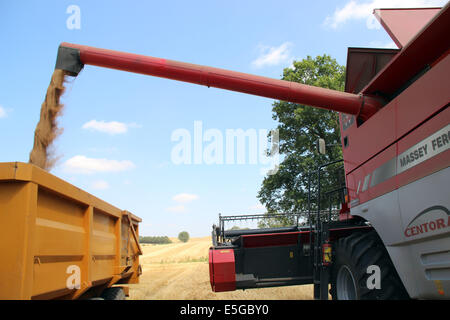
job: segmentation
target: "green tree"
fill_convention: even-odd
[[[179,233],[178,238],[180,241],[184,242],[188,242],[188,241],[190,237],[189,238],[189,233],[187,231],[183,231]]]
[[[308,181],[308,173],[316,170],[319,165],[342,158],[340,139],[339,117],[337,112],[277,100],[273,105],[273,119],[278,120],[279,140],[279,151],[282,158],[279,169],[276,173],[265,177],[258,195],[261,202],[266,206],[268,213],[299,212],[307,209]],[[282,79],[301,83],[309,85],[343,91],[345,80],[345,67],[340,65],[327,54],[314,59],[309,56],[301,61],[294,61],[293,68],[284,69]],[[323,172],[321,187],[324,192],[335,186],[343,182],[342,164],[338,164]],[[323,138],[328,146],[326,155],[319,154],[316,150],[316,143],[318,138]],[[314,173],[311,177],[311,189],[313,195],[317,190],[317,177]],[[326,206],[325,200],[321,200],[321,205]]]

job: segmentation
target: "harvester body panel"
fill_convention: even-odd
[[[395,162],[395,158],[417,143],[426,138],[425,136],[415,138],[419,133],[413,131],[420,128],[428,121],[439,121],[431,127],[437,132],[447,124],[449,119],[445,110],[450,100],[450,56],[447,56],[377,113],[367,122],[362,125],[358,126],[355,120],[341,113],[341,138],[343,147],[344,163],[352,206],[381,195],[377,192],[370,194],[370,188],[395,177],[397,168],[402,172],[407,170],[401,167],[402,162],[398,158],[398,163]],[[392,169],[389,176],[381,174],[373,184],[368,180],[367,188],[363,188],[364,179],[372,179],[368,175],[375,170],[382,170],[388,161],[393,161]],[[426,159],[434,154],[430,144]],[[412,178],[419,179],[426,173],[416,175],[413,170]],[[447,144],[434,151],[446,152]],[[403,184],[394,184],[393,187],[398,187]],[[434,168],[439,171],[443,166]],[[349,125],[343,126],[346,121]],[[430,136],[435,132],[429,132]],[[386,192],[390,191],[388,186]],[[447,155],[445,153],[439,157]]]
[[[448,194],[448,181],[450,181],[450,171],[448,167],[437,172],[380,196],[361,205],[352,210],[352,214],[363,217],[368,220],[380,236],[410,297],[418,299],[449,299],[450,287],[450,217],[448,209],[450,205]]]
[[[378,9],[374,10],[374,15],[398,47],[401,48],[405,46],[431,19],[435,17],[440,10],[440,8],[413,8],[407,9],[401,8],[403,9]]]

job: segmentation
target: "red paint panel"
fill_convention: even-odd
[[[424,177],[447,167],[450,165],[450,150],[448,150],[438,154],[435,156],[422,162],[411,168],[397,175],[398,187],[402,186]],[[424,140],[450,123],[450,110],[448,107],[417,129],[415,130],[403,139],[398,142],[398,156],[419,142]]]
[[[367,94],[380,92],[387,95],[393,95],[412,78],[427,66],[431,64],[444,54],[449,48],[449,43],[448,30],[450,30],[450,2],[427,24],[425,28],[411,40],[391,61],[361,92]]]
[[[209,250],[209,270],[210,282],[212,290],[214,290],[214,276],[213,253],[212,255],[213,250],[211,247]]]
[[[381,24],[399,48],[405,46],[440,10],[440,8],[420,8],[416,9],[408,8],[402,8],[400,9],[375,9],[374,12],[375,17],[379,20]]]
[[[346,130],[341,130],[341,137],[342,141],[345,173],[347,174],[355,169],[363,163],[389,145],[395,142],[395,125],[396,121],[395,117],[396,113],[395,109],[397,103],[395,99],[387,105],[362,125],[357,127],[356,121]],[[344,148],[344,139],[346,136],[348,140],[348,146]]]
[[[449,103],[450,99],[450,55],[448,55],[401,94],[397,99],[396,136],[401,137]]]
[[[374,155],[412,130],[447,104],[450,102],[450,55],[448,55],[435,66],[376,114],[369,120],[358,128],[355,121],[347,130],[343,130],[341,120],[341,131],[342,145],[344,146],[343,139],[347,136],[348,142],[348,147],[343,147],[344,165],[346,174],[351,172]]]
[[[375,170],[383,165],[392,159],[395,159],[397,154],[396,149],[396,145],[394,144],[356,170],[347,176],[348,188],[350,199],[350,203],[356,199],[359,199],[359,204],[366,202],[385,193],[392,191],[397,187],[395,179],[395,171],[392,177],[379,183],[370,188]],[[367,176],[367,188],[364,190],[364,182]],[[393,169],[395,170],[395,164]],[[384,173],[378,173],[379,175]],[[359,190],[357,189],[359,184]]]
[[[211,248],[209,251],[210,277],[211,287],[214,292],[235,291],[236,287],[235,265],[234,250],[232,249],[215,249]]]
[[[350,204],[354,199],[359,199],[357,205],[378,197],[382,195],[398,188],[449,166],[450,162],[450,150],[444,151],[398,174],[399,170],[398,165],[398,156],[416,145],[422,146],[428,138],[449,124],[450,120],[450,109],[447,107],[428,121],[394,144],[356,170],[347,175],[347,182],[350,199]],[[376,175],[386,176],[387,172],[391,172],[388,176],[372,186],[372,182]],[[395,159],[395,163],[390,166],[390,170],[378,170],[393,159]],[[368,188],[364,191],[364,181],[366,177],[370,177],[368,181]],[[432,145],[428,144],[428,148],[432,148]]]

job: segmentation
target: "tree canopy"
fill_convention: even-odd
[[[307,209],[308,173],[316,170],[319,165],[342,158],[340,139],[339,117],[337,112],[277,100],[273,105],[273,119],[279,122],[277,128],[279,132],[279,152],[282,159],[278,171],[274,174],[265,177],[258,195],[259,200],[265,205],[269,213],[284,212],[299,212]],[[343,91],[345,80],[345,67],[340,65],[328,55],[321,55],[314,59],[309,56],[301,61],[294,61],[292,68],[284,68],[282,80],[293,81],[309,85]],[[324,192],[343,182],[342,163],[324,172],[321,187]],[[327,151],[325,155],[319,154],[316,150],[316,143],[319,138],[323,138],[327,145]],[[315,192],[317,188],[317,176],[312,174],[311,190]]]
[[[178,238],[180,241],[184,242],[188,242],[188,241],[190,237],[188,232],[187,231],[183,231],[179,233]]]

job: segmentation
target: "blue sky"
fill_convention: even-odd
[[[310,55],[329,54],[345,65],[347,47],[393,47],[392,41],[370,14],[373,8],[399,6],[443,5],[447,1],[385,1],[381,0],[361,1],[336,0],[330,1],[133,1],[19,1],[5,0],[0,2],[0,38],[2,45],[0,55],[0,162],[20,161],[27,162],[40,109],[54,66],[58,45],[63,41],[212,66],[271,77],[280,78],[283,68]],[[142,217],[141,234],[175,236],[186,229],[192,236],[205,236],[210,234],[212,224],[218,221],[218,214],[236,214],[264,212],[256,197],[264,176],[260,171],[268,166],[260,164],[174,164],[171,154],[177,143],[170,138],[177,129],[185,129],[194,135],[194,121],[201,121],[203,132],[213,128],[225,135],[226,129],[269,130],[277,127],[271,112],[273,100],[168,80],[123,72],[87,66],[76,79],[71,79],[63,99],[65,106],[59,125],[64,131],[54,144],[56,154],[60,158],[52,173],[112,204]],[[67,24],[74,11],[66,12],[72,4],[80,9],[80,27],[69,28]],[[73,27],[74,19],[68,24]]]

